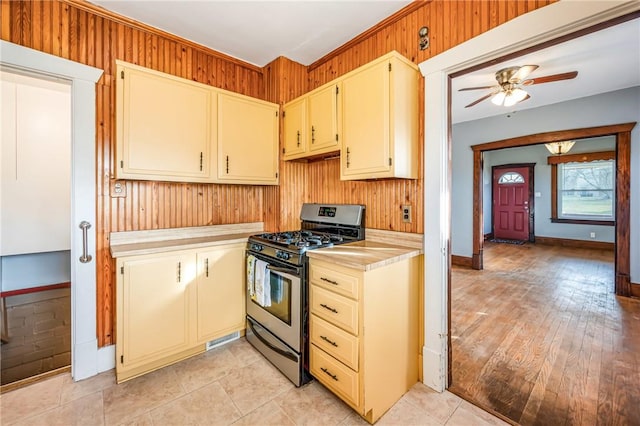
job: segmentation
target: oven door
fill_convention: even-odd
[[[287,265],[274,259],[251,253],[258,259],[268,262],[270,291],[270,304],[263,306],[258,302],[254,294],[253,298],[247,291],[247,314],[261,325],[296,351],[301,353],[301,307],[302,303],[301,280],[302,269]]]

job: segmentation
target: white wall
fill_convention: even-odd
[[[1,284],[0,288],[1,292],[62,283],[71,281],[70,267],[71,263],[70,256],[70,251],[55,251],[57,252],[35,253],[22,255],[8,256],[4,256],[0,258],[0,280]]]
[[[550,154],[543,144],[525,147],[504,149],[495,151],[486,152],[484,156],[483,206],[484,216],[484,233],[491,233],[491,227],[492,181],[491,176],[492,166],[519,163],[535,163],[534,172],[534,192],[539,193],[540,197],[534,197],[534,230],[536,236],[609,242],[615,242],[615,227],[611,226],[556,223],[551,223],[551,166],[546,163]],[[581,140],[577,141],[570,151],[571,154],[604,151],[611,151],[615,149],[615,137],[609,136]],[[590,238],[590,232],[595,232],[596,239]]]
[[[68,82],[33,77],[3,70],[0,74],[1,102],[0,163],[0,205],[2,213],[0,220],[0,290],[5,291],[21,289],[70,281],[71,153],[71,87]]]
[[[452,129],[452,203],[451,254],[470,257],[472,253],[472,209],[473,155],[470,146],[493,141],[539,133],[640,121],[640,86],[622,90],[569,101],[556,104],[483,119],[455,124]],[[634,261],[640,258],[640,169],[640,125],[636,125],[632,131],[631,140],[631,225],[631,282],[640,283],[640,262]]]

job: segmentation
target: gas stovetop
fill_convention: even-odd
[[[306,203],[302,205],[301,216],[301,229],[293,231],[257,234],[249,237],[248,248],[251,252],[297,264],[302,264],[304,257],[304,253],[308,250],[329,247],[339,244],[357,241],[364,239],[364,206],[360,205],[332,204],[318,204]]]
[[[251,237],[251,242],[262,242],[272,244],[288,250],[301,252],[311,248],[317,248],[328,247],[353,240],[338,234],[322,233],[303,229],[303,230],[273,233],[267,233],[255,235]]]

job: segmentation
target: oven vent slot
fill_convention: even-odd
[[[234,340],[235,340],[239,339],[240,335],[240,334],[239,330],[235,332],[230,334],[214,340],[206,342],[206,351],[210,350],[217,347],[225,344]]]

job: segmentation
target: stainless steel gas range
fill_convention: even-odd
[[[304,203],[301,212],[301,230],[254,235],[249,238],[246,255],[247,263],[247,340],[298,387],[311,379],[308,369],[308,265],[306,251],[365,239],[364,214],[365,207],[361,205],[327,204]]]

